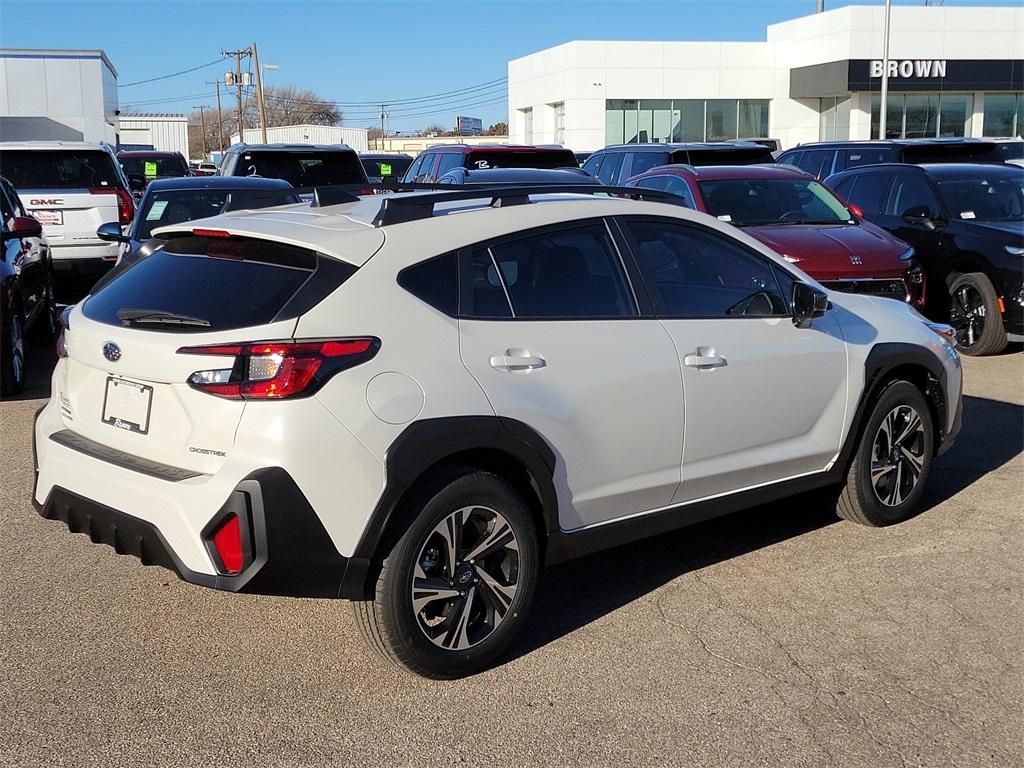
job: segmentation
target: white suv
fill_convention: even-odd
[[[41,514],[150,563],[170,567],[187,581],[224,590],[347,598],[371,647],[391,661],[426,677],[453,677],[479,670],[504,651],[524,620],[542,566],[809,489],[835,487],[839,515],[871,526],[895,523],[914,513],[934,457],[949,447],[960,427],[962,370],[947,327],[930,324],[901,301],[828,292],[771,250],[727,224],[676,205],[603,196],[594,186],[395,195],[359,199],[335,192],[335,201],[229,214],[157,230],[167,244],[135,264],[69,313],[50,403],[36,417],[36,502]]]

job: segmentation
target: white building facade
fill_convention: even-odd
[[[357,151],[364,152],[368,150],[368,129],[307,124],[286,126],[267,127],[267,143],[304,144],[345,144]],[[247,128],[244,132],[246,143],[251,144],[263,143],[260,128]],[[232,144],[239,143],[239,136],[236,132],[230,139]]]
[[[769,26],[765,42],[711,42],[573,41],[508,62],[510,139],[512,143],[559,143],[580,152],[613,144],[643,141],[708,141],[763,137],[779,138],[783,148],[815,140],[878,138],[884,23],[883,6],[847,6]],[[887,136],[907,137],[1024,135],[1024,8],[895,6],[891,14]]]
[[[148,113],[144,114],[121,114],[120,119],[120,148],[124,150],[155,150],[181,153],[187,160],[190,156],[188,138],[188,118],[183,114]]]
[[[54,50],[0,49],[0,141],[57,140],[118,143],[118,122],[117,71],[102,50]]]

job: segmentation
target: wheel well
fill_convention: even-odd
[[[897,381],[906,381],[912,384],[924,395],[935,424],[934,437],[936,451],[940,444],[945,421],[946,409],[945,397],[941,386],[934,374],[922,365],[902,364],[888,370],[880,376],[869,405],[873,407],[888,386]],[[870,410],[865,408],[865,419],[861,426],[863,428]]]
[[[1000,280],[988,260],[976,252],[962,252],[955,255],[945,266],[945,282],[948,289],[961,275],[974,272],[984,273],[991,280],[998,296],[1003,296]]]

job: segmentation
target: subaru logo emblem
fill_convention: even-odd
[[[116,343],[108,341],[102,346],[102,353],[107,360],[111,362],[117,362],[121,357],[122,353],[120,348]]]

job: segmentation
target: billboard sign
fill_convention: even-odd
[[[464,136],[478,136],[483,134],[482,121],[480,118],[457,116],[456,121],[455,130],[457,135]]]

